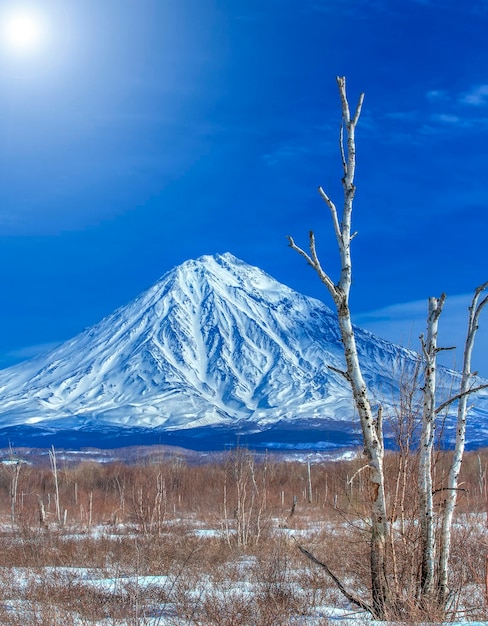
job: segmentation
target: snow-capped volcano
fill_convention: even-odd
[[[342,350],[337,320],[332,311],[319,301],[302,295],[281,284],[257,268],[250,266],[227,253],[188,261],[167,273],[148,290],[95,325],[49,353],[0,372],[0,428],[35,426],[37,432],[69,431],[116,432],[155,429],[160,433],[220,426],[244,432],[294,424],[306,420],[312,425],[329,421],[350,423],[354,412],[349,389],[343,377],[328,367],[343,368]],[[387,401],[398,393],[395,372],[402,364],[414,362],[414,354],[375,337],[369,332],[358,330],[358,345],[366,378],[378,400]]]

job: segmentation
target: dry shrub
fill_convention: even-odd
[[[12,525],[9,474],[0,474],[0,519],[5,523],[0,534],[0,578],[3,594],[0,610],[1,625],[93,624],[105,617],[115,624],[123,620],[134,626],[161,614],[196,624],[265,626],[305,622],[316,607],[343,602],[322,570],[308,562],[297,550],[296,541],[302,543],[353,589],[367,597],[370,584],[368,563],[370,534],[367,520],[369,497],[363,459],[359,456],[350,461],[316,463],[311,466],[312,498],[308,492],[306,464],[285,462],[243,450],[198,466],[173,456],[139,464],[85,462],[78,465],[59,467],[60,508],[67,511],[67,525],[55,521],[53,476],[48,468],[22,467],[18,478],[16,522]],[[487,618],[483,586],[488,545],[485,523],[487,451],[467,454],[462,470],[458,513],[454,526],[451,575],[452,607],[480,620]],[[384,458],[389,491],[396,499],[389,500],[392,528],[390,549],[395,551],[395,571],[391,582],[404,590],[405,600],[397,612],[405,621],[427,617],[435,623],[436,612],[425,606],[423,615],[415,614],[416,608],[408,604],[408,597],[419,573],[414,550],[419,540],[418,527],[414,522],[418,506],[413,490],[397,489],[398,475],[410,485],[417,465],[413,452],[406,463],[398,454],[390,453]],[[441,510],[448,454],[437,453],[435,482],[437,511]],[[145,587],[137,583],[140,576],[167,576],[163,586]],[[94,581],[106,577],[117,581],[113,589],[105,589]],[[40,526],[38,496],[46,507],[46,523]],[[88,579],[81,582],[75,568],[86,569]],[[29,572],[29,582],[20,582],[20,572]]]

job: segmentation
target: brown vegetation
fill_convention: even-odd
[[[327,575],[299,553],[298,544],[333,565],[334,573],[367,596],[371,585],[368,561],[370,539],[367,467],[359,454],[354,460],[312,463],[309,486],[307,463],[280,461],[278,457],[252,454],[242,449],[230,453],[223,459],[200,464],[189,463],[175,454],[137,464],[84,462],[68,466],[57,456],[58,503],[53,469],[21,463],[14,454],[0,469],[0,576],[3,592],[0,608],[0,624],[135,624],[273,625],[299,623],[327,624],[326,606],[345,606]],[[469,453],[463,464],[454,535],[450,607],[470,618],[488,618],[485,601],[486,511],[488,452]],[[409,451],[408,463],[400,453],[385,454],[385,474],[393,500],[387,502],[392,521],[388,548],[395,564],[391,585],[409,597],[420,567],[413,548],[420,539],[416,516],[418,504],[416,490],[410,488],[418,457]],[[441,510],[450,453],[436,454],[434,494],[437,511]],[[404,615],[404,621],[415,621],[414,607]]]

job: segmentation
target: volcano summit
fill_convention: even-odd
[[[342,347],[336,315],[321,302],[298,293],[228,253],[187,261],[167,273],[149,289],[95,325],[50,352],[0,372],[0,436],[14,440],[15,445],[46,445],[114,447],[131,443],[171,443],[211,448],[237,442],[266,445],[317,446],[350,445],[357,441],[351,392],[344,378],[331,368],[344,369]],[[417,354],[378,338],[364,330],[356,329],[358,348],[365,378],[376,401],[389,404],[399,396],[399,371],[413,369]],[[482,417],[488,416],[488,395],[478,396]]]

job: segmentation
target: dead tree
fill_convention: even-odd
[[[488,287],[488,281],[475,290],[469,310],[468,324],[463,359],[463,366],[461,378],[460,392],[453,398],[458,400],[456,439],[453,459],[450,467],[442,517],[438,573],[438,602],[440,606],[445,607],[448,596],[448,578],[451,541],[451,531],[458,490],[458,480],[464,453],[465,446],[467,414],[469,409],[468,400],[471,394],[487,385],[472,386],[472,382],[476,374],[471,371],[471,358],[481,312],[488,302],[488,294],[480,301],[481,296]]]
[[[338,372],[350,383],[355,405],[358,411],[362,431],[365,453],[368,461],[371,502],[371,575],[372,603],[371,612],[380,619],[386,615],[389,602],[388,584],[385,570],[387,533],[387,517],[385,495],[383,461],[384,454],[381,423],[381,419],[375,420],[367,388],[361,370],[349,305],[349,297],[352,281],[351,242],[356,233],[352,232],[351,223],[353,203],[356,189],[354,182],[356,163],[355,130],[360,116],[364,95],[360,95],[356,109],[352,117],[346,94],[346,82],[344,77],[338,77],[337,81],[342,107],[342,122],[340,134],[340,151],[344,175],[342,179],[343,193],[343,207],[341,216],[332,200],[320,186],[318,191],[330,210],[339,251],[341,263],[340,277],[337,283],[323,270],[317,254],[314,233],[309,233],[309,252],[296,245],[292,237],[289,237],[290,246],[304,257],[317,273],[333,298],[337,311],[347,370]]]
[[[488,295],[480,302],[481,295],[488,286],[487,282],[475,289],[469,312],[468,322],[459,392],[452,396],[436,408],[436,376],[438,351],[451,349],[437,346],[438,323],[446,297],[443,293],[440,298],[430,298],[427,322],[427,337],[420,337],[424,363],[424,384],[422,388],[423,404],[422,427],[420,439],[418,476],[419,516],[421,539],[421,571],[418,594],[420,608],[427,612],[431,607],[441,616],[445,614],[448,600],[448,582],[451,534],[458,489],[458,481],[465,448],[466,426],[469,396],[488,386],[486,384],[472,385],[475,374],[471,372],[471,358],[480,315],[484,307],[488,302]],[[433,460],[432,456],[437,415],[451,406],[454,402],[458,402],[456,429],[456,439],[453,457],[449,469],[447,485],[435,490],[433,483]],[[442,511],[436,518],[433,499],[434,494],[440,491],[445,494]],[[440,534],[436,534],[436,525],[441,527]]]
[[[12,528],[16,522],[16,510],[18,486],[19,476],[23,462],[15,456],[11,445],[9,445],[9,458],[7,466],[10,474],[10,497],[11,519]]]
[[[57,463],[57,458],[55,449],[53,444],[49,452],[50,463],[55,485],[55,496],[56,516],[57,522],[61,523],[60,501],[59,490],[59,481]]]
[[[341,264],[340,277],[336,283],[322,267],[317,254],[314,232],[310,231],[308,251],[300,247],[288,236],[290,246],[308,261],[327,288],[336,306],[346,365],[345,370],[330,368],[343,376],[350,385],[355,406],[359,415],[368,471],[367,478],[370,497],[369,525],[371,529],[370,557],[371,603],[348,590],[326,563],[320,561],[303,547],[299,546],[303,554],[324,568],[346,598],[380,620],[403,617],[416,608],[420,615],[427,616],[431,607],[443,615],[446,610],[448,591],[448,574],[451,533],[459,474],[464,448],[468,396],[488,385],[472,386],[471,356],[480,313],[488,301],[488,296],[479,302],[482,293],[488,286],[487,282],[476,290],[471,306],[460,387],[460,392],[436,407],[436,384],[437,354],[442,349],[437,346],[438,324],[446,296],[429,299],[426,337],[421,337],[421,357],[424,369],[422,424],[419,445],[419,462],[417,479],[419,511],[418,520],[420,539],[414,550],[419,563],[419,577],[410,596],[406,598],[398,584],[389,585],[389,575],[396,576],[394,543],[389,531],[388,514],[385,494],[384,453],[381,409],[374,415],[359,361],[349,305],[349,297],[352,281],[351,242],[355,235],[352,231],[351,222],[353,203],[356,189],[354,182],[356,163],[355,133],[365,94],[361,94],[353,116],[348,105],[345,77],[337,77],[342,109],[342,123],[340,133],[340,151],[343,170],[343,207],[340,215],[333,201],[320,186],[318,192],[329,208],[338,246]],[[458,402],[457,438],[447,486],[442,488],[446,495],[442,516],[436,519],[433,501],[433,449],[435,438],[436,416],[454,402]],[[440,535],[436,531],[438,520],[442,528]],[[399,420],[410,418],[400,415]]]
[[[421,569],[420,594],[423,600],[431,595],[434,583],[435,534],[433,500],[432,460],[435,432],[437,355],[439,351],[437,341],[439,320],[446,297],[444,293],[438,298],[433,297],[429,299],[426,337],[420,336],[421,346],[425,364],[424,371],[423,404],[422,424],[420,440],[418,482],[419,504],[419,515],[422,551]]]

